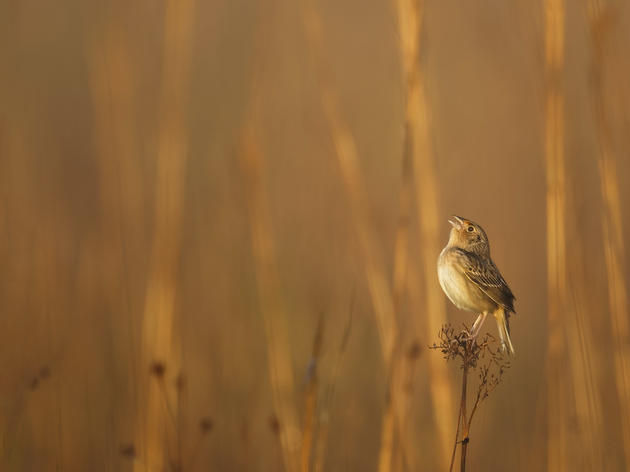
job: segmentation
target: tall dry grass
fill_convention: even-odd
[[[545,154],[547,189],[546,197],[548,305],[547,309],[548,323],[547,370],[547,470],[562,472],[567,470],[567,438],[566,419],[568,415],[567,372],[565,368],[566,356],[566,338],[563,325],[566,321],[564,314],[567,309],[566,201],[565,128],[565,109],[563,85],[563,79],[565,52],[565,5],[563,0],[546,0],[544,4],[545,62],[546,88],[545,111]]]
[[[330,375],[321,398],[317,401],[316,410],[316,434],[315,445],[311,465],[313,472],[322,472],[325,468],[325,457],[327,449],[330,429],[331,414],[332,404],[335,397],[336,390],[341,372],[342,362],[347,350],[348,343],[352,329],[352,324],[354,313],[355,299],[353,295],[349,309],[348,320],[345,326],[339,347],[335,353],[335,357]]]
[[[135,462],[134,470],[163,469],[167,459],[181,466],[181,459],[174,436],[177,429],[169,413],[165,411],[165,404],[177,411],[179,398],[176,388],[176,379],[181,373],[181,348],[176,323],[176,306],[178,271],[181,248],[181,232],[188,154],[188,126],[187,117],[189,94],[189,81],[196,0],[169,0],[165,6],[161,88],[159,100],[157,137],[154,212],[154,230],[142,325],[140,363],[140,396],[135,435],[135,444],[141,454],[141,460]],[[150,374],[149,365],[165,365],[168,381],[161,385]],[[164,449],[165,442],[178,451],[176,459],[170,458]]]
[[[597,153],[598,166],[603,207],[602,212],[603,246],[606,271],[611,330],[613,338],[613,352],[615,371],[615,382],[620,409],[620,418],[623,449],[626,467],[630,466],[630,327],[627,295],[628,281],[624,269],[626,258],[622,221],[622,203],[620,198],[617,159],[613,150],[611,130],[604,95],[604,78],[603,74],[605,50],[610,33],[613,6],[608,1],[592,0],[588,4],[588,15],[592,54],[591,91],[598,146]]]
[[[392,291],[388,282],[384,266],[383,256],[379,247],[376,243],[367,202],[367,193],[360,166],[360,161],[354,138],[340,112],[336,95],[329,83],[322,42],[323,28],[319,14],[312,2],[307,2],[305,6],[304,19],[306,35],[313,53],[315,69],[318,73],[322,109],[327,121],[333,142],[341,176],[350,206],[353,226],[358,239],[364,263],[364,267],[379,334],[384,362],[386,366],[390,365],[397,335],[397,329]]]
[[[529,245],[528,254],[507,250],[506,272],[518,298],[519,316],[513,328],[522,350],[494,402],[477,414],[466,462],[471,469],[520,469],[519,456],[528,454],[535,470],[621,470],[630,460],[630,397],[626,207],[628,166],[616,140],[630,101],[610,83],[626,84],[630,65],[615,48],[626,46],[628,18],[622,2],[612,14],[604,3],[590,2],[588,32],[582,28],[579,3],[545,1],[545,157],[535,162],[539,111],[513,95],[533,96],[540,65],[532,57],[540,40],[536,2],[495,2],[491,5],[443,2],[316,2],[316,44],[303,42],[300,4],[288,2],[139,2],[131,6],[65,0],[57,4],[1,4],[0,126],[0,470],[357,470],[408,471],[441,466],[448,457],[439,443],[451,444],[455,409],[441,359],[421,358],[443,319],[443,297],[435,283],[435,263],[446,213],[464,211],[502,230],[493,240],[499,253],[510,243]],[[334,308],[314,334],[308,330],[312,299],[303,295],[315,286]],[[250,56],[268,61],[256,98],[248,98],[248,85],[259,78]],[[369,290],[358,290],[348,311],[344,305],[356,268]],[[297,375],[297,351],[313,359],[304,383]],[[542,384],[540,398],[550,400],[535,428],[535,390]],[[464,181],[489,175],[490,182],[471,194]],[[194,436],[186,423],[187,414],[202,418]],[[549,253],[547,282],[541,278],[545,240]],[[405,143],[400,156],[401,106],[405,106]],[[268,20],[262,34],[250,33],[261,18]],[[546,203],[548,227],[537,225]],[[597,167],[589,146],[597,139]],[[592,52],[588,81],[583,74]]]
[[[423,311],[423,302],[415,299],[412,295],[419,285],[416,267],[412,263],[412,258],[409,246],[412,202],[413,178],[411,158],[410,125],[406,123],[402,150],[401,183],[398,199],[398,218],[394,246],[393,275],[393,292],[395,312],[399,326],[398,339],[388,379],[388,391],[386,407],[383,417],[383,437],[389,442],[394,440],[394,413],[396,409],[400,417],[400,424],[398,429],[397,444],[393,442],[391,447],[382,445],[381,451],[391,451],[391,454],[381,454],[380,459],[380,469],[389,467],[397,471],[417,468],[422,458],[416,446],[419,440],[418,427],[409,420],[415,396],[414,375],[417,360],[421,353],[420,339],[424,339],[416,313]],[[404,320],[404,303],[409,302],[409,311],[413,314],[411,319]],[[404,334],[410,340],[411,345],[405,346]],[[398,404],[395,408],[394,399]]]
[[[395,445],[394,440],[397,429],[402,427],[406,401],[401,382],[401,357],[397,355],[400,349],[398,324],[396,319],[394,295],[386,274],[383,254],[376,242],[371,220],[364,180],[360,166],[360,161],[354,138],[340,112],[335,91],[329,83],[322,43],[323,29],[319,13],[312,2],[306,2],[304,16],[306,35],[315,61],[314,66],[318,73],[322,109],[326,118],[332,138],[341,176],[350,206],[353,227],[358,239],[364,265],[364,269],[379,334],[383,361],[388,373],[388,392],[381,427],[378,467],[379,472],[387,472],[391,470]],[[398,283],[401,283],[400,265],[395,270]],[[398,284],[395,289],[401,290]]]
[[[597,371],[600,361],[597,350],[598,346],[595,336],[596,324],[591,312],[597,305],[590,302],[586,290],[589,270],[585,262],[585,238],[581,231],[575,180],[573,169],[568,167],[563,144],[562,150],[558,149],[555,158],[557,184],[556,205],[557,224],[561,224],[563,235],[556,234],[558,240],[560,257],[556,269],[556,275],[561,281],[558,287],[559,306],[563,307],[559,317],[565,338],[566,361],[563,381],[570,383],[571,388],[564,390],[565,436],[568,468],[574,468],[583,465],[592,470],[601,470],[605,465],[604,449],[603,408],[599,382],[601,378]],[[562,52],[558,49],[554,65],[549,64],[549,75],[556,74],[552,85],[548,80],[548,86],[559,91],[561,97],[564,84]],[[556,6],[556,40],[560,40],[560,35],[566,35],[566,31],[560,32],[560,7]],[[564,121],[564,111],[560,111],[547,122]],[[557,132],[555,140],[566,139],[563,132]],[[565,125],[558,125],[557,129],[564,129]],[[555,105],[564,108],[565,104]],[[561,103],[562,97],[555,103]]]
[[[111,331],[118,342],[114,343],[113,357],[129,358],[127,375],[134,381],[124,383],[120,390],[130,408],[121,408],[120,417],[115,420],[115,435],[126,442],[134,436],[122,418],[131,414],[140,401],[137,381],[139,370],[138,328],[134,316],[136,307],[131,292],[138,288],[144,276],[136,261],[147,236],[146,228],[147,218],[143,204],[146,178],[141,169],[141,163],[137,158],[139,151],[137,120],[137,73],[130,55],[127,35],[111,24],[106,24],[102,31],[95,33],[88,43],[86,54],[89,66],[90,91],[93,106],[94,134],[95,147],[98,153],[101,218],[99,237],[94,243],[98,248],[100,272],[102,278],[100,283],[105,295],[105,304],[125,315],[125,322],[118,325],[112,321]],[[94,263],[93,255],[86,251],[82,256],[82,265],[90,265]]]
[[[313,341],[312,352],[307,375],[307,385],[304,397],[304,417],[302,429],[301,456],[301,472],[307,472],[312,470],[313,458],[313,449],[315,438],[317,418],[317,404],[319,385],[318,365],[320,360],[323,342],[324,318],[320,315]]]
[[[420,66],[421,36],[423,21],[423,1],[398,0],[397,5],[402,71],[406,93],[406,126],[410,134],[409,142],[416,194],[416,206],[420,228],[420,240],[424,289],[426,300],[424,316],[426,321],[425,330],[427,339],[437,334],[446,321],[444,297],[438,285],[435,270],[436,256],[439,252],[439,200],[437,178],[435,173],[430,134],[430,114],[426,97],[422,70]],[[452,410],[453,394],[445,364],[434,356],[429,356],[428,360],[430,389],[433,405],[433,420],[438,433],[438,449],[443,460],[442,467],[446,468],[454,418]]]
[[[270,219],[268,197],[265,181],[265,167],[262,153],[255,129],[255,107],[249,112],[253,114],[246,124],[242,138],[241,167],[247,183],[248,193],[247,198],[251,228],[251,240],[260,309],[264,321],[269,373],[271,384],[276,428],[280,443],[284,467],[287,472],[300,471],[300,430],[295,402],[296,401],[287,323],[287,315],[282,298],[276,256],[273,229]]]

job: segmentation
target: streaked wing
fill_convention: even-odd
[[[461,250],[460,256],[465,275],[474,283],[489,297],[507,310],[514,311],[513,302],[515,298],[506,282],[490,258],[483,260],[475,254],[470,252]]]

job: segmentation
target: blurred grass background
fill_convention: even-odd
[[[508,375],[476,418],[468,459],[470,470],[626,470],[630,465],[630,334],[627,303],[630,179],[630,5],[624,1],[357,1],[166,0],[159,2],[38,2],[0,2],[0,366],[0,469],[9,471],[158,470],[444,470],[455,429],[457,369],[426,349],[443,320],[470,323],[473,318],[446,303],[437,283],[434,263],[449,234],[448,215],[455,213],[478,221],[490,235],[494,259],[518,298],[512,327],[517,356]]]

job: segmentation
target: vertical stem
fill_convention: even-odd
[[[548,411],[547,450],[547,469],[560,472],[567,469],[566,452],[566,438],[567,434],[566,421],[567,413],[566,370],[564,366],[566,347],[563,314],[566,307],[567,293],[566,281],[567,273],[565,228],[566,224],[566,188],[564,138],[564,99],[562,85],[562,77],[564,66],[565,11],[564,0],[544,0],[545,30],[545,69],[547,85],[545,108],[545,147],[547,190],[547,256],[548,304],[547,387]]]
[[[386,404],[385,410],[383,414],[381,429],[381,438],[378,463],[378,472],[391,472],[392,453],[394,447],[395,419],[393,402],[390,388]]]
[[[309,472],[311,469],[311,460],[314,437],[314,432],[318,426],[316,420],[318,381],[317,369],[323,338],[323,319],[320,315],[313,343],[312,356],[310,362],[308,376],[308,385],[305,397],[304,416],[304,421],[302,434],[301,455],[301,472]]]
[[[468,441],[467,438],[462,441],[461,456],[461,465],[460,470],[461,472],[465,472],[466,464],[466,457]]]
[[[435,255],[439,253],[439,192],[431,139],[431,126],[429,104],[426,97],[424,73],[419,60],[424,14],[424,0],[396,0],[403,78],[406,89],[406,123],[410,133],[409,142],[416,194],[416,200],[421,241],[421,256],[424,261],[423,265],[427,316],[426,332],[436,333],[446,320],[444,297],[437,284],[434,265]],[[447,460],[451,433],[450,428],[452,424],[452,393],[446,365],[433,355],[428,357],[430,382],[430,389],[433,405],[434,421],[438,434],[439,457]],[[444,470],[447,464],[443,461],[439,466]]]
[[[462,393],[460,413],[461,417],[460,419],[462,426],[462,436],[461,459],[461,466],[460,468],[461,472],[465,472],[465,467],[467,448],[468,443],[469,423],[467,419],[466,405],[467,395],[467,380],[469,367],[465,358],[464,362],[462,378]]]
[[[352,220],[363,258],[366,278],[379,334],[384,363],[389,368],[396,343],[398,328],[394,314],[394,302],[391,288],[387,279],[387,273],[371,222],[368,201],[368,195],[360,165],[360,158],[354,137],[339,109],[337,95],[326,78],[323,45],[323,29],[319,13],[310,1],[306,1],[304,15],[306,36],[311,48],[315,66],[320,79],[320,93],[323,112],[328,123],[342,180],[348,197]]]
[[[617,164],[618,159],[613,148],[612,133],[605,106],[603,67],[606,28],[610,25],[606,22],[611,16],[607,2],[589,0],[589,13],[591,37],[593,45],[592,94],[598,143],[598,163],[602,201],[602,215],[603,245],[605,257],[610,318],[613,348],[615,382],[621,411],[619,417],[621,425],[622,441],[626,468],[630,467],[630,326],[628,322],[628,299],[627,292],[628,280],[624,268],[626,257],[623,232],[622,213]]]
[[[189,83],[189,72],[192,56],[195,0],[168,0],[165,5],[164,22],[163,69],[159,108],[159,126],[157,140],[155,196],[154,200],[155,226],[152,245],[151,264],[145,296],[142,333],[142,365],[146,366],[155,361],[164,362],[168,368],[167,373],[177,373],[179,369],[181,344],[174,330],[176,310],[177,279],[181,234],[180,227],[184,207],[185,181],[188,156],[187,110]],[[135,432],[136,442],[146,457],[134,464],[134,471],[161,470],[165,467],[165,432],[172,424],[165,423],[158,384],[146,375]],[[177,401],[176,392],[169,381],[168,402],[174,406]]]
[[[379,456],[379,472],[390,472],[395,429],[400,426],[404,409],[402,398],[398,398],[401,389],[396,388],[397,372],[394,368],[398,333],[398,326],[395,314],[394,297],[388,281],[387,272],[371,221],[368,202],[368,195],[360,165],[360,158],[354,137],[340,112],[336,93],[326,79],[323,44],[323,30],[319,13],[311,0],[305,2],[304,20],[307,40],[311,47],[315,65],[319,70],[321,100],[323,112],[329,125],[342,180],[347,193],[352,221],[363,259],[365,274],[377,324],[384,364],[390,372],[389,391],[391,395],[384,415]]]
[[[449,468],[449,472],[452,472],[455,460],[456,451],[459,438],[461,423],[461,403],[460,405],[460,411],[458,417],[458,422],[456,432],[451,459]]]
[[[300,439],[297,412],[295,405],[295,387],[291,360],[290,337],[287,322],[287,315],[282,297],[280,276],[276,260],[276,248],[271,215],[270,205],[264,172],[264,157],[260,149],[254,121],[255,115],[248,118],[242,137],[241,167],[248,187],[247,195],[249,215],[251,227],[251,240],[260,309],[264,324],[267,343],[267,351],[274,408],[280,424],[279,436],[284,468],[285,472],[294,472],[299,470]],[[256,110],[254,105],[250,113],[254,114]]]

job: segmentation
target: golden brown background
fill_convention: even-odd
[[[478,221],[489,233],[494,259],[518,298],[512,329],[517,356],[504,381],[481,408],[471,430],[469,470],[626,470],[630,465],[630,343],[627,308],[630,179],[630,4],[626,1],[364,1],[139,0],[102,2],[21,0],[0,2],[0,471],[236,470],[414,471],[447,469],[457,414],[458,367],[426,348],[445,319],[457,325],[474,319],[447,303],[436,282],[435,261],[450,229],[446,219],[453,213]]]

